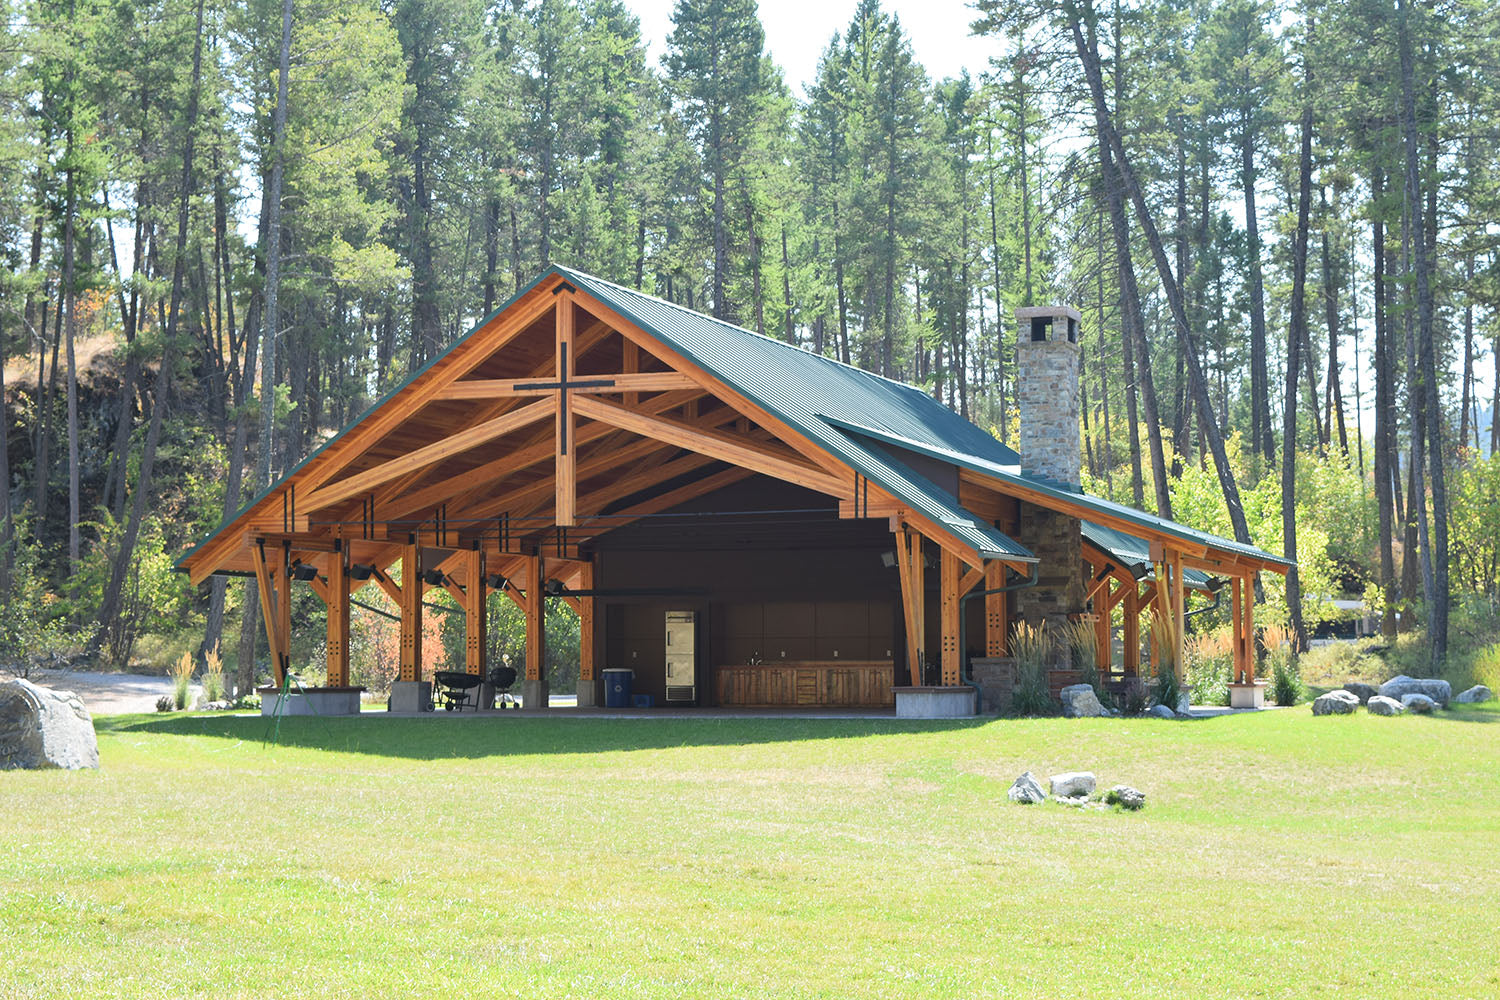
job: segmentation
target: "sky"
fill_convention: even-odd
[[[882,8],[896,15],[911,38],[914,54],[933,80],[957,75],[966,67],[974,77],[987,68],[989,55],[997,51],[997,39],[972,37],[968,26],[976,15],[962,0],[883,0]],[[760,0],[759,8],[766,35],[766,47],[783,70],[791,91],[799,96],[815,75],[818,59],[834,33],[845,31],[856,7],[856,0]],[[652,59],[657,61],[664,52],[676,0],[625,0],[641,19],[641,29]]]

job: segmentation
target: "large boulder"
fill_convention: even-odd
[[[1108,715],[1107,711],[1100,702],[1092,686],[1087,684],[1076,684],[1063,687],[1059,695],[1064,717],[1075,718],[1101,717]]]
[[[99,766],[98,746],[90,714],[76,695],[39,686],[23,679],[0,681],[0,769],[95,768]]]
[[[1162,704],[1154,704],[1148,710],[1148,714],[1155,717],[1166,719],[1175,719],[1177,715],[1172,708]]]
[[[1491,689],[1481,683],[1466,690],[1455,697],[1454,701],[1461,703],[1480,703],[1490,700],[1493,696]]]
[[[1424,694],[1413,692],[1402,696],[1400,702],[1405,710],[1423,714],[1429,714],[1436,710],[1439,706],[1438,702]]]
[[[1096,778],[1091,772],[1067,772],[1051,776],[1049,780],[1052,796],[1069,798],[1092,795],[1096,787]]]
[[[1036,804],[1045,801],[1047,794],[1042,788],[1033,774],[1029,770],[1017,778],[1008,791],[1008,797],[1010,801],[1025,804]]]
[[[1368,704],[1371,698],[1379,695],[1379,690],[1376,686],[1362,682],[1350,681],[1341,688],[1356,696],[1361,704]]]
[[[1379,694],[1400,700],[1404,695],[1414,693],[1425,695],[1442,707],[1446,708],[1452,698],[1451,685],[1446,679],[1413,678],[1405,675],[1399,675],[1382,684],[1379,689]]]
[[[1395,716],[1404,713],[1406,708],[1402,703],[1394,699],[1377,694],[1370,698],[1367,704],[1367,710],[1371,715],[1388,716]]]
[[[1357,696],[1343,689],[1326,693],[1316,698],[1312,704],[1312,711],[1315,716],[1319,716],[1335,714],[1349,714],[1354,712],[1360,704]]]

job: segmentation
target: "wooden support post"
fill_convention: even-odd
[[[266,555],[264,541],[257,540],[252,551],[262,614],[272,666],[275,686],[279,689],[284,682],[288,664],[287,643],[283,637],[279,607],[288,603],[285,595],[286,587],[282,588],[283,593],[278,601],[276,573],[271,567]]]
[[[913,613],[916,636],[917,657],[915,670],[911,675],[913,685],[920,686],[926,682],[926,614],[925,610],[926,576],[925,558],[923,551],[923,536],[915,531],[909,535],[911,547],[910,558],[912,588]]]
[[[1173,658],[1174,666],[1179,683],[1184,682],[1186,678],[1186,615],[1182,555],[1180,550],[1168,550],[1170,578],[1170,605],[1173,622],[1172,634],[1176,647]]]
[[[921,548],[921,536],[904,525],[895,533],[901,587],[909,685],[920,686],[924,681],[925,645],[924,638],[925,631],[922,604],[924,581]]]
[[[555,313],[557,381],[561,387],[555,391],[556,411],[556,479],[555,524],[559,526],[573,526],[576,522],[576,486],[575,421],[568,388],[572,380],[574,360],[574,307],[572,294],[566,291],[558,294]]]
[[[526,573],[527,585],[525,593],[526,645],[525,680],[538,681],[543,680],[543,664],[545,645],[545,605],[543,593],[544,575],[544,560],[539,556],[527,556],[526,561]]]
[[[422,598],[424,587],[420,578],[419,549],[413,537],[402,549],[401,565],[402,571],[400,614],[399,681],[420,681],[422,657]]]
[[[278,593],[276,605],[279,645],[274,659],[280,663],[281,668],[277,678],[278,687],[282,681],[286,672],[290,671],[291,587],[291,561],[290,542],[283,541],[282,546],[282,557],[276,579]]]
[[[1231,579],[1232,660],[1231,675],[1231,683],[1244,683],[1243,634],[1243,613],[1242,609],[1241,580],[1238,576]]]
[[[485,557],[482,549],[473,549],[466,554],[465,593],[465,625],[466,635],[465,668],[468,675],[483,676],[487,673],[487,604],[485,586]]]
[[[1246,683],[1253,682],[1255,678],[1257,657],[1255,643],[1254,606],[1255,602],[1255,594],[1252,577],[1246,576],[1244,580],[1242,592],[1244,609],[1244,629],[1246,652]]]
[[[1008,593],[990,593],[985,596],[985,615],[986,657],[1001,657],[1006,656],[1008,629]],[[984,587],[988,591],[992,591],[1004,585],[1005,565],[997,560],[986,563]]]
[[[350,585],[347,547],[341,543],[328,562],[328,578],[326,604],[327,627],[326,638],[327,686],[344,688],[349,682]]]
[[[1094,601],[1096,654],[1097,671],[1102,675],[1107,675],[1112,671],[1111,624],[1111,610],[1112,604],[1110,591],[1111,581],[1107,579],[1101,592],[1097,594]]]
[[[1140,620],[1139,585],[1133,581],[1125,585],[1122,638],[1124,648],[1122,670],[1127,677],[1139,675],[1140,659],[1140,641],[1139,628]]]
[[[595,598],[587,594],[579,598],[580,604],[578,610],[580,622],[580,680],[592,682],[596,679],[594,652],[595,630]],[[578,580],[578,589],[588,591],[594,589],[594,568],[591,561],[581,567]]]
[[[961,572],[961,565],[958,556],[944,547],[941,557],[940,621],[941,637],[941,673],[943,686],[958,686],[961,682],[961,668],[964,651],[959,648],[960,616],[960,600],[959,587]]]

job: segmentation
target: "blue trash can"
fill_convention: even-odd
[[[633,689],[633,670],[624,668],[609,668],[602,671],[605,693],[605,705],[609,708],[626,708],[631,705]]]

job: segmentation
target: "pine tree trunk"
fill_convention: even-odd
[[[1449,607],[1448,518],[1442,411],[1436,369],[1433,322],[1434,306],[1429,274],[1429,248],[1422,203],[1418,152],[1419,136],[1415,113],[1414,59],[1410,25],[1410,0],[1398,0],[1398,32],[1402,87],[1402,112],[1406,159],[1406,185],[1411,217],[1415,272],[1419,366],[1416,381],[1422,390],[1413,394],[1415,403],[1425,411],[1431,472],[1432,516],[1430,559],[1424,550],[1424,584],[1430,575],[1428,590],[1428,641],[1432,668],[1441,669],[1447,656]],[[1415,494],[1410,503],[1426,511]]]
[[[1308,635],[1303,617],[1298,566],[1296,499],[1297,409],[1299,357],[1307,337],[1306,281],[1311,189],[1313,117],[1311,103],[1304,105],[1301,117],[1297,204],[1297,222],[1294,236],[1293,282],[1287,343],[1286,379],[1284,403],[1281,466],[1281,497],[1284,556],[1293,563],[1287,571],[1285,593],[1295,651],[1300,653],[1308,648]],[[1311,68],[1306,70],[1305,87],[1311,92]],[[1308,45],[1312,44],[1310,27]]]
[[[1396,581],[1393,541],[1396,521],[1392,488],[1396,473],[1390,424],[1394,414],[1393,370],[1385,305],[1385,236],[1383,218],[1378,207],[1372,214],[1372,232],[1373,290],[1375,341],[1373,366],[1376,384],[1373,472],[1377,505],[1379,582],[1382,593],[1382,635],[1393,641],[1397,633],[1396,610]],[[1372,201],[1378,203],[1384,193],[1384,173],[1377,162],[1371,169]]]
[[[1267,358],[1267,337],[1264,300],[1264,285],[1255,191],[1257,173],[1254,158],[1254,137],[1248,122],[1243,122],[1240,134],[1241,178],[1246,218],[1247,254],[1250,283],[1251,343],[1251,398],[1252,450],[1268,462],[1273,459],[1275,446],[1271,431]]]
[[[98,651],[107,631],[115,627],[122,608],[123,583],[133,561],[133,554],[151,490],[151,480],[165,412],[171,392],[172,376],[177,360],[177,336],[184,285],[190,201],[193,188],[193,155],[199,108],[203,31],[203,0],[198,0],[191,80],[186,118],[170,306],[166,324],[156,403],[153,407],[131,510],[101,603],[97,628],[90,644],[93,651]]]
[[[272,123],[273,141],[270,181],[265,196],[267,204],[266,239],[266,274],[264,288],[260,407],[261,411],[260,448],[257,484],[263,487],[272,482],[272,460],[275,449],[274,415],[277,383],[276,374],[280,319],[279,301],[282,197],[293,7],[293,0],[283,0],[282,9],[277,94]]]

